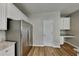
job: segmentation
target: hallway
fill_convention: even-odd
[[[58,48],[46,47],[35,47],[37,46],[32,47],[31,51],[29,52],[28,56],[76,56],[77,55],[76,51],[72,50],[74,49],[74,47],[66,43],[65,44],[60,47],[62,48]]]

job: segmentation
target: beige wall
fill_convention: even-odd
[[[73,39],[69,39],[65,40],[77,46],[79,46],[79,11],[71,15],[71,31],[70,31],[75,37]]]

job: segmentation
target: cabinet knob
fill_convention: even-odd
[[[8,52],[8,50],[4,51],[7,52]]]

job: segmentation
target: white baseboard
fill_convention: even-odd
[[[74,46],[74,47],[79,49],[79,46],[77,46],[67,41],[64,41],[67,43],[73,46]]]
[[[56,46],[44,45],[32,45],[34,46],[38,46],[42,47],[47,46],[55,48],[60,48],[60,46]]]
[[[45,45],[32,45],[35,46],[39,46],[43,47]]]
[[[52,46],[55,48],[62,48],[59,46]]]

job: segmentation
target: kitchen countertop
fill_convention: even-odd
[[[9,47],[17,42],[13,42],[5,41],[1,41],[0,44],[0,50],[2,50]]]
[[[69,34],[60,34],[60,36],[73,36],[75,35]]]
[[[59,35],[65,38],[71,38],[75,36],[71,34],[70,34],[61,34]]]

